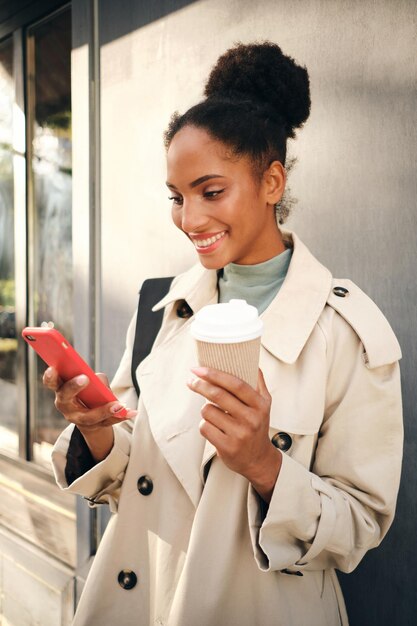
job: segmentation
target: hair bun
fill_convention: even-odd
[[[276,117],[283,121],[287,129],[288,136],[294,136],[294,130],[302,125],[308,119],[310,107],[309,77],[306,69],[296,64],[292,58],[283,54],[279,46],[267,41],[262,43],[250,44],[239,43],[221,55],[211,72],[205,87],[205,96],[208,98],[238,100],[249,100],[255,103],[265,105],[275,112]]]

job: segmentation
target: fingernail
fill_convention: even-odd
[[[195,383],[196,385],[197,379],[198,378],[191,378],[187,380],[187,385],[190,387],[194,387]]]
[[[44,372],[44,376],[46,380],[50,380],[52,378],[52,374],[50,369],[49,368]]]
[[[114,405],[110,408],[110,412],[114,414],[119,412],[120,411],[125,408],[124,406],[119,403]]]
[[[82,386],[86,384],[89,380],[87,376],[85,375],[80,375],[75,378],[76,385]]]
[[[192,368],[191,369],[191,373],[192,371],[195,375],[200,377],[208,374],[207,368],[201,367],[194,367]]]

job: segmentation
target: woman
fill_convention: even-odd
[[[120,402],[89,411],[77,401],[77,392],[89,382],[82,376],[63,385],[51,368],[45,373],[45,384],[56,391],[56,405],[71,423],[58,440],[53,454],[57,480],[63,489],[86,496],[94,507],[107,502],[114,513],[98,551],[74,620],[75,625],[264,626],[315,626],[347,624],[347,616],[334,568],[350,573],[369,549],[378,545],[392,523],[400,472],[402,436],[398,344],[383,314],[352,282],[335,280],[293,233],[282,232],[277,223],[284,219],[286,141],[308,117],[310,105],[308,74],[275,45],[268,43],[236,46],[220,57],[207,82],[204,100],[182,115],[174,115],[166,134],[168,185],[174,222],[195,246],[200,263],[174,280],[171,290],[155,308],[165,308],[163,324],[152,351],[137,370],[141,396],[137,412],[129,411],[127,419],[117,418]],[[258,307],[264,322],[258,386],[256,390],[233,376],[205,368],[196,368],[195,346],[189,332],[191,320],[180,316],[185,301],[194,314],[204,305],[240,296]],[[130,371],[135,319],[127,335],[127,348],[112,384],[121,403],[136,406]]]

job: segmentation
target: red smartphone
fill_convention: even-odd
[[[89,379],[89,385],[78,394],[78,398],[89,408],[95,408],[117,399],[112,392],[99,378],[59,331],[49,327],[27,327],[22,330],[22,335],[25,340],[49,366],[54,367],[64,382],[82,374],[86,375]],[[117,417],[125,417],[127,413],[126,408],[117,413]]]

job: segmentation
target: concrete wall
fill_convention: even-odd
[[[136,291],[144,277],[177,273],[194,261],[193,251],[171,224],[166,190],[162,134],[174,109],[184,110],[199,99],[208,70],[221,52],[238,40],[271,39],[310,70],[313,103],[311,117],[290,150],[299,161],[289,181],[299,203],[289,223],[336,276],[353,278],[380,306],[396,330],[404,349],[403,371],[406,436],[404,478],[396,522],[382,548],[369,554],[354,574],[342,578],[352,625],[412,624],[417,607],[416,578],[417,526],[416,497],[417,455],[415,362],[417,354],[415,313],[417,296],[413,265],[417,249],[416,214],[416,144],[417,6],[414,0],[265,0],[257,3],[250,0],[201,0],[197,2],[153,2],[100,0],[101,187],[102,369],[112,374],[123,347],[125,329],[136,304]]]

